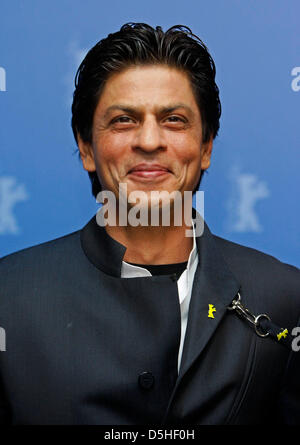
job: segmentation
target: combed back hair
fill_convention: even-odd
[[[189,76],[193,92],[201,114],[203,133],[203,143],[208,142],[211,137],[216,138],[219,128],[219,121],[221,114],[221,106],[219,98],[219,90],[215,82],[216,69],[214,62],[202,40],[192,33],[191,29],[186,26],[180,25],[173,26],[164,32],[160,26],[154,28],[144,23],[127,23],[122,26],[119,31],[110,34],[91,48],[78,68],[75,79],[75,90],[73,95],[72,114],[72,128],[77,144],[79,135],[84,142],[92,143],[92,130],[94,113],[106,82],[112,74],[121,72],[130,66],[159,65],[164,65],[182,70]],[[92,193],[96,197],[101,188],[96,172],[89,172],[92,185]]]

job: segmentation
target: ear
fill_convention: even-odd
[[[79,134],[78,135],[78,146],[80,153],[80,155],[84,169],[89,172],[93,172],[96,171],[96,168],[92,146],[91,144],[82,140]]]
[[[201,161],[201,170],[206,170],[209,168],[210,164],[212,151],[213,145],[213,137],[211,137],[209,141],[203,144],[201,150],[202,150]]]

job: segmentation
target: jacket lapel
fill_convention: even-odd
[[[195,274],[190,305],[187,329],[183,351],[179,380],[180,380],[202,351],[215,331],[220,322],[227,311],[227,308],[239,290],[240,286],[237,280],[229,269],[221,252],[217,247],[213,236],[205,223],[204,232],[202,236],[197,238],[197,244],[199,259],[198,267]]]
[[[189,369],[200,355],[216,331],[219,324],[227,312],[227,308],[236,295],[240,288],[240,284],[229,269],[221,252],[217,247],[213,236],[205,223],[203,235],[196,238],[199,258],[198,266],[195,274],[190,305],[189,311],[187,328],[183,350],[181,365],[179,374],[166,414],[167,415],[177,389],[180,383]]]

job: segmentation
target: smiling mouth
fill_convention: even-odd
[[[167,168],[156,164],[150,165],[144,164],[140,164],[129,170],[128,175],[141,179],[148,179],[152,180],[166,175],[172,173]]]

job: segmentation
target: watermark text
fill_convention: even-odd
[[[127,183],[119,183],[118,199],[113,191],[107,190],[99,192],[97,196],[97,202],[104,204],[97,213],[96,220],[99,226],[130,226],[134,227],[143,226],[150,226],[154,227],[163,226],[182,226],[183,224],[188,227],[193,223],[196,236],[202,236],[204,228],[204,191],[196,191],[193,195],[192,191],[184,191],[183,194],[177,190],[172,192],[155,190],[147,192],[140,190],[135,190],[127,194]],[[193,237],[193,229],[187,229],[185,232],[186,237]],[[195,218],[192,217],[193,203],[193,197],[195,198]]]
[[[0,327],[0,352],[2,352],[6,351],[6,333],[4,328]]]
[[[0,91],[6,91],[6,72],[4,68],[2,67],[0,67]]]

